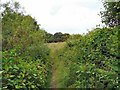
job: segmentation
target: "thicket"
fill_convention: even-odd
[[[66,81],[65,85],[67,86],[65,87],[84,88],[104,88],[102,89],[111,88],[120,88],[119,81],[119,68],[118,70],[120,57],[119,54],[119,45],[120,23],[119,16],[120,18],[120,1],[116,2],[107,2],[103,1],[103,6],[105,7],[105,11],[101,11],[100,14],[102,19],[102,23],[103,23],[108,27],[106,28],[97,28],[91,31],[84,36],[83,36],[78,39],[72,39],[67,41],[67,47],[66,47],[62,50],[62,54],[60,51],[60,57],[61,55],[64,62],[65,60],[66,64],[65,66],[68,68],[69,72],[69,75],[66,77],[69,77],[69,79],[65,79]]]
[[[62,58],[63,61],[66,62],[65,66],[67,67],[69,71],[69,75],[66,77],[69,77],[69,79],[64,79],[66,80],[65,83],[66,87],[73,88],[118,88],[120,87],[118,81],[119,81],[118,74],[119,70],[118,69],[118,60],[120,59],[118,51],[118,41],[119,43],[118,36],[118,32],[120,28],[120,27],[115,27],[117,28],[101,28],[103,29],[97,28],[95,29],[90,32],[84,36],[76,40],[68,40],[67,42],[67,46],[58,54],[63,57]]]
[[[49,50],[47,46],[45,44],[45,32],[39,28],[39,26],[36,21],[37,20],[33,19],[30,15],[23,15],[25,14],[19,11],[20,7],[19,8],[19,3],[15,2],[16,3],[7,3],[2,5],[2,6],[4,10],[2,13],[2,51],[2,85],[3,89],[29,89],[33,88],[36,89],[48,87],[50,75],[50,71],[51,69],[49,59],[48,61],[49,55]]]

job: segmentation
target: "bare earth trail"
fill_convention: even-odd
[[[65,44],[65,42],[60,42],[62,43],[49,43],[48,46],[51,50],[50,54],[51,58],[52,66],[52,74],[51,83],[51,87],[49,88],[61,88],[62,87],[60,83],[61,82],[60,79],[61,81],[63,77],[64,80],[64,77],[62,73],[63,71],[64,73],[63,69],[64,71],[64,62],[61,60],[60,59],[58,53],[60,50],[60,49],[64,48]]]

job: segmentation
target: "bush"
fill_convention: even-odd
[[[47,80],[48,76],[47,76],[49,71],[48,70],[47,64],[43,64],[41,61],[41,59],[37,59],[36,61],[31,60],[27,61],[25,61],[23,57],[18,56],[15,49],[11,50],[3,52],[3,63],[2,61],[3,71],[2,73],[3,77],[3,84],[2,82],[3,89],[29,89],[33,88],[36,89],[48,87],[46,86],[46,82],[48,84]]]
[[[71,40],[67,41],[67,48],[66,46],[64,52],[62,55],[64,59],[63,59],[66,63],[67,68],[71,69],[70,70],[68,83],[67,81],[67,87],[82,88],[117,88],[119,87],[118,80],[118,66],[117,68],[118,63],[118,59],[120,59],[119,55],[118,54],[118,30],[119,28],[115,27],[117,28],[102,28],[104,29],[97,28],[94,30],[90,32],[81,38],[76,40]],[[77,78],[72,78],[75,77]]]

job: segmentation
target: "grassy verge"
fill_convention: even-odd
[[[63,61],[61,56],[59,55],[59,51],[60,52],[63,47],[64,49],[64,47],[66,43],[64,42],[60,42],[62,43],[49,43],[48,46],[51,50],[50,57],[51,55],[52,68],[52,72],[51,83],[51,87],[54,88],[65,88],[66,84],[65,80],[66,82],[67,80],[69,77],[68,78],[69,71],[65,66],[65,64],[64,66],[65,61]]]

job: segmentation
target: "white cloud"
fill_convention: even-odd
[[[51,33],[60,32],[67,32],[72,34],[73,33],[86,33],[88,28],[89,29],[90,29],[94,27],[98,24],[100,24],[100,16],[96,15],[100,12],[100,9],[102,6],[101,0],[91,0],[93,1],[87,0],[16,0],[14,1],[19,1],[22,6],[26,8],[24,9],[30,14],[37,19],[38,23],[47,31]]]

